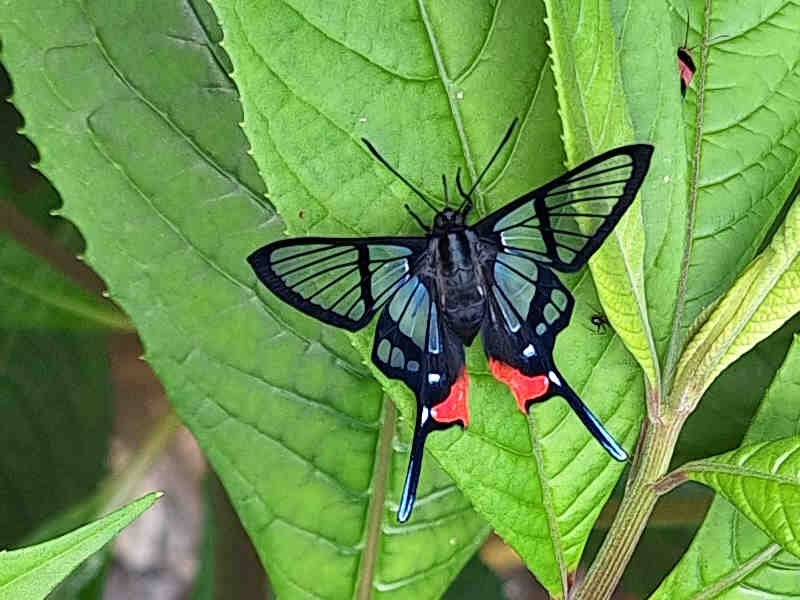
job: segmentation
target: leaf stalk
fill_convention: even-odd
[[[667,472],[679,435],[688,414],[672,413],[662,415],[659,422],[645,420],[641,437],[642,441],[635,466],[628,483],[628,487],[617,514],[599,551],[584,581],[577,586],[570,597],[574,600],[596,600],[610,598],[616,588],[646,526],[659,496],[654,484]]]

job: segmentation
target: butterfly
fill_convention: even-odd
[[[378,313],[371,359],[384,376],[402,381],[416,394],[417,410],[408,469],[397,515],[399,522],[407,521],[412,511],[421,470],[425,441],[430,433],[456,425],[469,426],[469,377],[465,363],[465,350],[480,332],[493,376],[510,388],[521,411],[527,412],[531,404],[557,396],[564,398],[587,428],[615,460],[627,460],[626,452],[562,377],[552,357],[556,337],[569,323],[575,300],[555,272],[575,272],[585,266],[632,203],[648,169],[653,147],[645,144],[628,145],[605,152],[539,188],[524,194],[473,224],[468,224],[475,190],[514,133],[516,118],[484,169],[466,191],[458,169],[455,180],[461,203],[451,208],[446,176],[442,176],[445,206],[439,210],[431,199],[390,165],[367,139],[363,140],[370,153],[436,212],[432,225],[427,225],[409,206],[405,207],[425,232],[422,236],[345,238],[306,237],[278,240],[253,252],[247,259],[262,283],[279,298],[317,320],[353,332],[366,327]]]

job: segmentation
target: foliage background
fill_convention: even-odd
[[[364,152],[357,139],[367,133],[403,171],[428,189],[438,189],[438,176],[462,163],[473,176],[514,114],[525,117],[509,161],[492,173],[478,205],[484,212],[606,147],[636,139],[654,140],[659,151],[636,212],[588,270],[568,280],[579,301],[573,323],[556,348],[562,369],[619,438],[632,448],[644,411],[644,392],[671,382],[693,321],[724,293],[789,212],[798,171],[798,4],[790,1],[755,7],[613,2],[607,5],[500,3],[453,10],[445,2],[393,5],[379,14],[355,1],[345,17],[335,4],[220,1],[214,4],[227,36],[206,2],[120,3],[81,1],[26,3],[4,0],[0,4],[1,57],[14,77],[14,101],[26,119],[23,131],[39,148],[14,133],[20,118],[7,109],[0,180],[4,231],[0,248],[2,299],[3,494],[0,515],[6,545],[21,543],[38,525],[86,499],[81,524],[126,495],[166,444],[177,423],[169,415],[158,421],[133,456],[105,480],[112,408],[107,339],[134,326],[96,292],[103,288],[66,258],[78,252],[105,277],[111,297],[129,313],[176,411],[192,431],[224,485],[277,592],[288,597],[440,596],[494,529],[513,545],[543,585],[558,597],[596,546],[589,533],[600,536],[623,492],[612,490],[622,470],[599,450],[562,404],[537,406],[530,421],[517,414],[506,392],[492,381],[480,353],[472,353],[475,424],[467,433],[452,431],[432,439],[417,511],[409,527],[393,523],[404,470],[410,397],[400,386],[375,381],[360,356],[370,336],[353,339],[304,319],[263,292],[242,260],[252,249],[285,232],[390,233],[410,226],[396,211],[406,195]],[[773,383],[798,324],[792,321],[734,363],[711,387],[683,432],[673,464],[736,448],[767,389],[748,441],[797,433],[777,426],[772,406],[792,402],[796,365],[790,357]],[[624,585],[644,598],[672,568],[703,516],[709,493],[682,487],[663,499]],[[797,565],[753,528],[729,552],[711,559],[692,589],[677,591],[682,567],[656,593],[688,598],[746,565],[738,580],[789,593],[762,568],[794,573]],[[228,535],[210,494],[197,594],[213,594],[214,573],[226,571],[216,544]],[[701,69],[686,102],[680,102],[673,56],[688,13]],[[718,499],[685,564],[732,525]],[[519,564],[490,542],[480,555],[505,577]],[[602,301],[617,334],[597,335],[587,323]],[[490,590],[500,585],[474,560],[462,577],[488,578]],[[89,242],[47,211],[61,205]],[[59,191],[26,166],[34,161]],[[506,579],[506,595],[528,579]]]

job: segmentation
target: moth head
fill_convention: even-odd
[[[450,208],[446,208],[437,214],[434,221],[434,232],[440,232],[449,230],[455,227],[463,227],[465,224],[465,214]]]

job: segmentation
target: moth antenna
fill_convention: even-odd
[[[443,188],[445,203],[445,208],[449,208],[449,195],[448,191],[446,175],[442,173],[442,178]]]
[[[484,168],[478,176],[468,192],[461,195],[465,198],[458,212],[464,211],[464,214],[468,213],[471,208],[473,203],[471,197],[474,192],[495,161],[498,157],[502,150],[509,140],[518,122],[518,117],[515,117],[506,132],[499,145]]]
[[[425,204],[432,210],[437,213],[439,212],[429,199],[422,193],[423,192],[408,180],[393,167],[389,163],[366,138],[362,138],[362,141],[367,147],[376,159],[382,164],[408,187],[418,196],[422,199]]]
[[[426,233],[430,231],[429,227],[425,224],[423,220],[413,211],[409,204],[405,204],[404,207],[414,219],[417,223]]]
[[[464,189],[461,178],[461,167],[459,166],[456,173],[456,182],[459,193],[466,202],[469,198]]]
[[[683,48],[687,48],[688,40],[688,35],[690,27],[690,13],[687,7],[686,29],[685,32],[685,37],[684,41]]]

